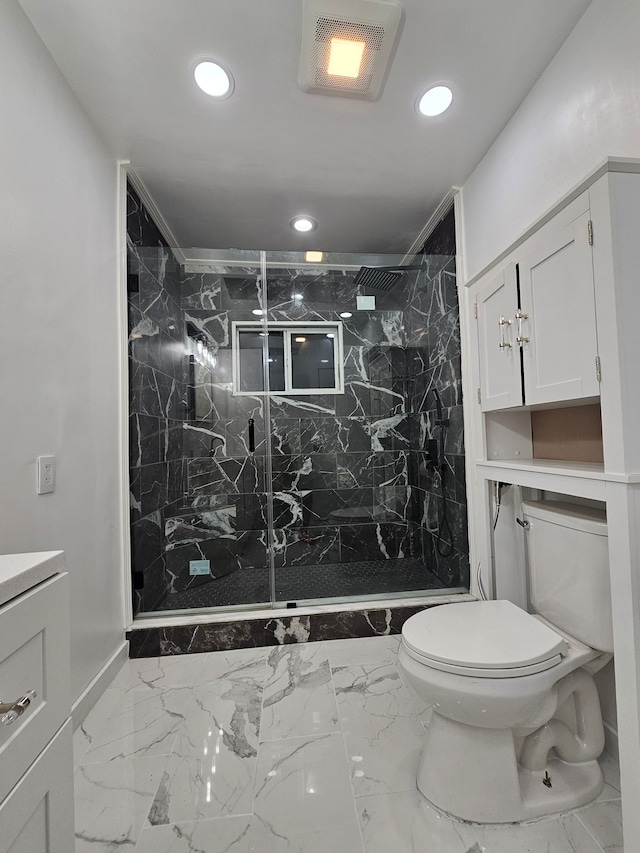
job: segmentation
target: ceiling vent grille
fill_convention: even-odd
[[[356,97],[372,100],[378,97],[382,88],[402,17],[401,6],[387,0],[342,0],[339,4],[318,0],[305,0],[304,5],[302,43],[299,84],[304,91],[323,94]],[[333,40],[363,46],[357,75],[353,76],[330,72],[330,55]]]

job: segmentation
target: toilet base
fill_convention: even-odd
[[[505,823],[520,822],[577,808],[595,799],[602,790],[604,782],[601,769],[596,759],[573,765],[551,757],[546,769],[551,782],[551,788],[544,784],[545,772],[530,771],[518,766],[513,735],[510,729],[484,729],[471,727],[443,717],[434,711],[429,727],[417,778],[417,786],[424,796],[440,810],[460,819],[481,823]]]

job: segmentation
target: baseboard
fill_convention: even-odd
[[[619,755],[618,732],[612,727],[608,723],[604,722],[605,742],[605,751],[619,762]]]
[[[87,715],[102,695],[123,665],[128,660],[129,650],[129,643],[126,639],[116,650],[72,706],[72,718],[74,731],[81,725]]]

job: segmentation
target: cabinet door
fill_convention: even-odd
[[[479,292],[477,299],[477,312],[481,401],[481,411],[492,411],[523,405],[520,354],[516,341],[514,316],[517,310],[517,285],[515,264],[509,264]]]
[[[74,828],[74,798],[72,744],[72,724],[69,719],[0,806],[0,849],[9,853],[70,853],[75,849]]]
[[[521,309],[526,318],[522,320],[522,337],[530,339],[522,344],[524,368],[525,402],[530,405],[590,397],[599,395],[599,384],[596,373],[597,342],[592,252],[588,236],[589,212],[586,212],[536,247],[519,262]]]

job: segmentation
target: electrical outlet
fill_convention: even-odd
[[[37,494],[44,494],[55,492],[56,470],[56,460],[55,456],[41,456],[37,458]]]

